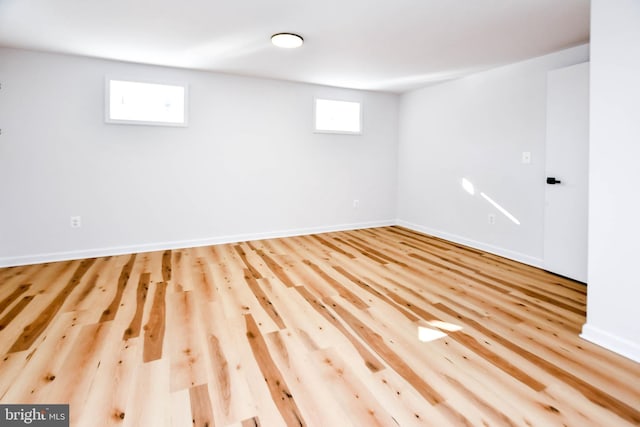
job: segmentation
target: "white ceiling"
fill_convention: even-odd
[[[207,70],[352,88],[400,92],[484,69],[540,55],[588,42],[590,0],[271,0],[101,0],[0,0],[0,46],[66,53],[135,62]],[[295,50],[282,50],[270,45],[270,36],[278,32],[296,32],[305,38],[305,46]]]

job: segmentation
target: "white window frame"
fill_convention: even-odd
[[[361,135],[363,132],[363,102],[358,100],[346,99],[340,99],[329,97],[315,97],[313,103],[313,132],[316,133],[333,134],[356,135]],[[338,130],[326,129],[317,129],[317,105],[319,100],[341,102],[359,104],[359,116],[358,121],[359,127],[359,131]]]
[[[187,84],[173,81],[163,81],[136,79],[121,77],[107,76],[105,79],[105,107],[104,111],[106,123],[111,124],[141,125],[150,126],[183,127],[188,127],[189,109],[189,88]],[[184,100],[183,122],[178,122],[147,120],[113,119],[110,114],[111,92],[110,87],[111,81],[119,81],[157,85],[174,86],[183,88],[184,92]]]

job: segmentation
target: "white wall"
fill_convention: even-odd
[[[636,0],[592,0],[591,59],[590,182],[589,279],[587,324],[583,328],[583,337],[640,362],[640,280],[637,267],[640,241],[640,169],[637,163],[640,156],[640,2]]]
[[[546,110],[546,80],[548,71],[589,60],[588,46],[584,45],[404,94],[400,101],[398,217],[403,225],[534,265],[542,264],[543,241]],[[479,195],[481,191],[513,215],[521,224],[515,224]],[[473,183],[477,193],[473,197],[461,188],[462,177]],[[522,164],[520,158],[525,150],[532,153],[532,164]],[[488,214],[495,214],[496,223],[489,225]]]
[[[92,59],[0,48],[0,129],[0,266],[167,247],[173,247],[391,223],[395,217],[398,96],[392,95]],[[104,76],[186,82],[190,85],[190,125],[186,128],[110,125],[104,123]],[[342,97],[363,102],[364,134],[360,136],[312,134],[313,97]],[[82,215],[82,228],[71,229],[69,223],[71,215]],[[354,198],[360,201],[359,209],[352,208]]]

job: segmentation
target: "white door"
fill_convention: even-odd
[[[546,270],[587,283],[588,181],[589,106],[589,62],[548,72],[547,81],[547,115],[546,156],[544,248],[544,265]]]

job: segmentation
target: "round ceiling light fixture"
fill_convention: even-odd
[[[271,40],[274,45],[281,48],[289,48],[287,49],[297,48],[303,45],[304,39],[299,35],[292,33],[278,33],[271,36]]]

